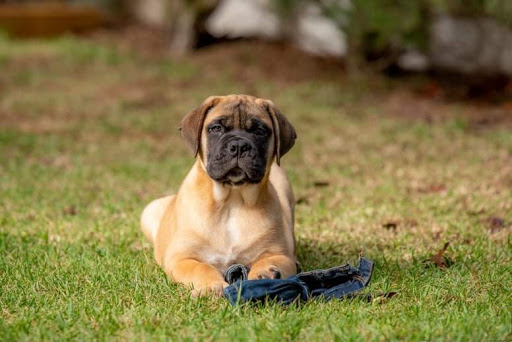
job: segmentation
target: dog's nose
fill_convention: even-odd
[[[227,148],[228,152],[232,157],[236,156],[243,157],[245,153],[251,149],[250,145],[248,142],[241,140],[233,140],[228,143]]]

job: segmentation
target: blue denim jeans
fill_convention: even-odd
[[[248,302],[264,302],[268,300],[289,304],[295,301],[304,301],[318,297],[328,300],[335,298],[344,298],[366,287],[370,281],[373,269],[373,261],[360,256],[358,269],[348,264],[323,270],[317,270],[305,272],[283,279],[269,279],[247,280],[248,268],[238,264],[230,266],[225,273],[225,279],[230,285],[224,289],[224,293],[232,305]]]

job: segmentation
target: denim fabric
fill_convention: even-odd
[[[233,264],[225,271],[224,276],[226,282],[230,284],[232,284],[236,282],[237,281],[245,280],[248,278],[248,274],[249,268],[246,267],[240,264]]]
[[[370,281],[373,269],[373,262],[361,256],[359,262],[359,268],[354,268],[348,264],[323,270],[310,271],[297,274],[286,279],[269,279],[247,280],[248,268],[242,265],[231,265],[225,273],[225,280],[232,285],[224,288],[224,294],[233,305],[246,302],[264,302],[269,299],[285,304],[289,304],[297,300],[305,301],[312,298],[321,297],[327,300],[334,298],[344,298],[366,287]]]

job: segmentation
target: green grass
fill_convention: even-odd
[[[493,341],[512,339],[512,236],[512,133],[507,127],[491,126],[475,131],[464,117],[472,105],[434,102],[431,109],[454,114],[432,123],[421,120],[409,120],[386,114],[387,98],[396,93],[396,85],[375,77],[362,76],[284,83],[263,73],[249,80],[240,79],[228,65],[208,66],[204,58],[172,61],[163,57],[151,58],[89,39],[66,38],[49,41],[14,42],[0,39],[0,195],[0,340],[116,339],[123,340],[293,340],[324,341],[408,340]],[[369,293],[396,291],[399,295],[388,300],[312,302],[299,306],[284,307],[277,305],[232,307],[225,299],[189,299],[189,289],[170,283],[152,259],[152,250],[139,231],[138,221],[143,206],[152,199],[176,190],[193,161],[177,129],[180,118],[209,95],[246,92],[248,88],[261,97],[271,98],[296,127],[300,139],[283,161],[300,202],[295,212],[298,255],[304,269],[323,268],[357,260],[359,250],[375,261],[375,271]],[[423,263],[449,241],[447,255],[454,263],[446,271]],[[506,226],[491,228],[488,221],[494,216],[503,219]],[[258,58],[253,58],[246,67],[257,69]],[[329,181],[328,187],[315,187],[314,181]],[[395,229],[382,227],[393,220]]]

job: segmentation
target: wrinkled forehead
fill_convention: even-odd
[[[222,120],[222,124],[229,127],[244,129],[249,128],[255,121],[260,120],[267,124],[269,128],[272,128],[272,124],[270,116],[261,100],[250,101],[242,99],[227,99],[221,102],[217,105],[207,114],[204,125],[206,126],[213,121],[220,119]]]

